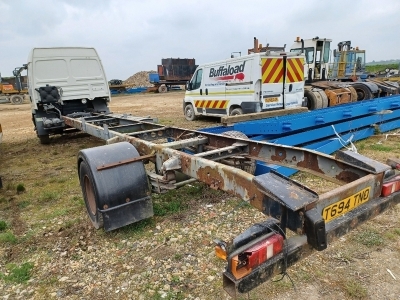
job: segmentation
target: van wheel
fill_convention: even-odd
[[[192,104],[187,104],[185,107],[185,112],[184,110],[186,120],[190,121],[194,121],[196,118],[196,117],[193,106]]]
[[[232,110],[230,114],[230,116],[241,115],[243,114],[243,112],[241,108],[236,108]]]

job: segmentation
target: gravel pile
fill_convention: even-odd
[[[151,87],[154,86],[150,83],[149,78],[149,74],[154,73],[156,73],[156,71],[140,71],[131,76],[122,83],[129,85],[131,87]]]

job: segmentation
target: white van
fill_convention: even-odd
[[[199,66],[187,86],[183,106],[186,119],[192,121],[199,115],[216,116],[236,115],[270,110],[306,106],[306,100],[304,96],[304,55],[299,53],[277,52],[268,51],[261,53],[255,53]]]

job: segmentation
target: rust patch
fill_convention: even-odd
[[[291,193],[290,191],[290,198],[294,200],[298,200],[299,198],[298,194],[292,191]]]
[[[275,155],[271,155],[271,160],[273,161],[277,161],[281,162],[285,160],[286,160],[286,151],[283,149],[276,148],[275,151]]]
[[[304,159],[303,161],[299,161],[296,165],[301,168],[306,169],[312,170],[321,174],[325,174],[324,173],[320,168],[318,162],[317,156],[314,153],[304,152]]]
[[[217,169],[212,168],[208,166],[207,166],[203,168],[199,168],[196,173],[197,177],[200,181],[204,182],[214,189],[219,189],[224,186],[225,186],[224,179],[219,173]]]
[[[348,183],[356,180],[360,178],[361,177],[357,174],[353,172],[349,171],[343,171],[339,173],[335,178],[341,181],[346,182]]]

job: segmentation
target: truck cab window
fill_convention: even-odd
[[[314,49],[312,48],[306,48],[305,51],[306,56],[306,60],[308,64],[313,63],[314,59]]]
[[[308,48],[304,48],[304,52],[306,60],[306,63],[311,64],[309,63],[313,63],[314,59],[314,48],[312,47],[306,47]],[[291,49],[290,52],[297,52],[301,53],[302,51],[302,49],[301,48],[297,48],[295,49]]]
[[[196,73],[194,77],[193,76],[192,89],[194,90],[200,88],[201,85],[202,75],[203,70],[202,69],[198,69]]]
[[[326,41],[325,42],[324,46],[323,61],[324,63],[328,63],[329,62],[330,48],[330,42]]]

